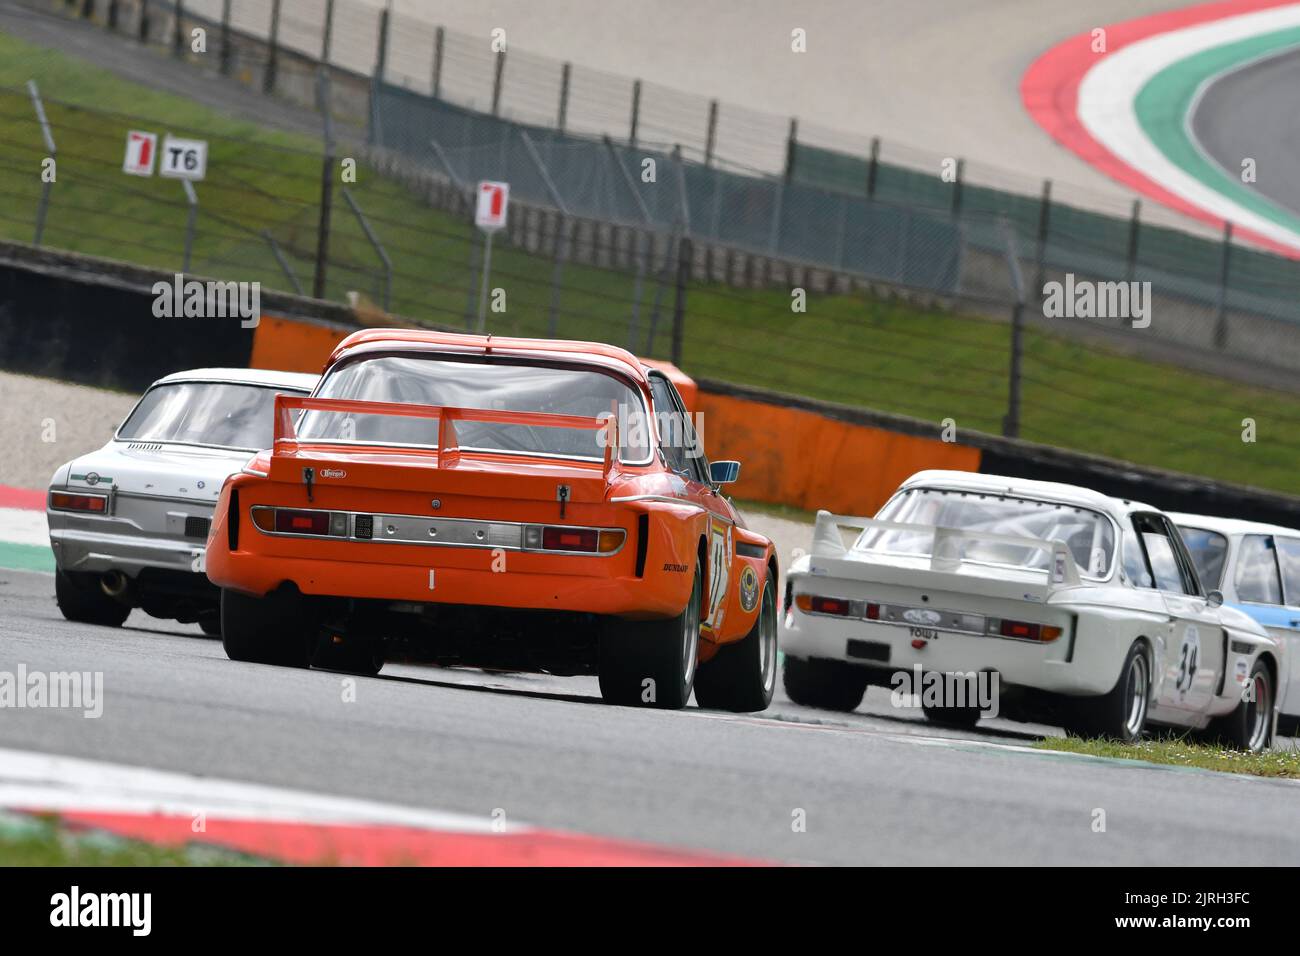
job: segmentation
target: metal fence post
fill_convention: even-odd
[[[1019,437],[1021,414],[1024,313],[1026,294],[1013,232],[1004,219],[1002,223],[1006,238],[1008,266],[1015,298],[1011,319],[1011,335],[1008,386],[1008,409],[1003,421],[1003,436],[1013,438]]]
[[[1018,438],[1020,433],[1022,356],[1023,350],[1023,324],[1024,302],[1018,299],[1013,306],[1011,322],[1011,349],[1009,375],[1008,410],[1003,422],[1003,437]]]
[[[784,170],[784,179],[788,182],[792,179],[795,167],[797,147],[797,133],[798,129],[797,118],[791,118],[787,137],[785,165]]]
[[[188,209],[182,272],[189,273],[191,268],[193,242],[194,238],[198,208],[198,197],[190,179],[183,179],[182,184],[188,204]]]
[[[380,11],[380,15],[375,67],[374,68],[374,79],[379,83],[385,82],[390,34],[390,8],[386,7]]]
[[[1141,205],[1141,201],[1134,199],[1132,206],[1126,262],[1126,276],[1128,281],[1134,281],[1139,247]]]
[[[220,72],[224,75],[229,75],[232,55],[230,22],[231,16],[232,0],[223,0],[221,26]]]
[[[281,5],[281,0],[272,0],[271,17],[268,45],[268,58],[264,78],[263,88],[265,93],[269,94],[274,91],[278,64],[278,41]]]
[[[28,80],[27,87],[41,130],[48,158],[56,160],[55,170],[57,170],[57,150],[39,92],[36,80]],[[42,190],[37,211],[33,244],[37,246],[41,244],[53,182],[42,177]]]
[[[716,142],[716,132],[718,116],[718,101],[714,99],[710,101],[704,162],[706,166],[711,166]]]
[[[184,15],[184,5],[183,0],[174,0],[173,41],[172,39],[173,55],[178,57],[182,55],[184,47],[183,36],[183,28],[182,19]]]
[[[562,64],[561,85],[557,124],[558,133],[564,134],[566,128],[568,103],[570,89],[571,65],[568,61]]]
[[[637,142],[640,108],[642,85],[640,79],[636,79],[633,84],[629,140],[629,145],[635,147]]]
[[[1221,348],[1226,346],[1228,337],[1227,314],[1232,242],[1234,228],[1232,221],[1225,221],[1223,235],[1220,277],[1217,308],[1217,314],[1214,338],[1216,347]]]
[[[335,7],[335,0],[326,0],[326,6],[324,20],[322,28],[322,43],[319,64],[323,66],[329,66],[332,49],[332,42]]]
[[[444,51],[444,38],[445,32],[443,26],[438,26],[435,32],[434,53],[432,71],[432,97],[436,99],[440,98],[441,79]]]
[[[325,299],[332,207],[333,179],[335,163],[331,116],[331,101],[328,71],[323,67],[318,72],[318,98],[322,105],[324,147],[322,161],[321,191],[315,267],[312,289],[313,298]]]
[[[687,292],[693,259],[693,243],[690,237],[683,237],[678,246],[678,255],[676,275],[672,333],[671,360],[674,365],[681,366],[682,359]]]
[[[1040,201],[1040,205],[1035,262],[1035,275],[1034,296],[1040,295],[1044,283],[1046,250],[1050,228],[1050,214],[1052,185],[1051,180],[1047,178],[1044,182]]]
[[[877,136],[872,138],[869,157],[866,182],[866,195],[868,200],[873,199],[875,195],[879,163],[881,139]]]
[[[505,63],[506,51],[503,49],[497,52],[494,67],[494,78],[491,105],[491,115],[495,117],[499,116]]]
[[[963,197],[964,169],[964,158],[958,158],[956,166],[952,197],[951,214],[954,218],[960,217]]]
[[[376,58],[376,63],[371,75],[368,111],[368,142],[372,144],[379,143],[381,136],[379,113],[379,98],[386,68],[389,16],[389,8],[384,8],[380,13]]]
[[[392,263],[384,247],[373,231],[368,221],[353,198],[349,189],[345,186],[340,188],[343,196],[359,223],[366,238],[380,259],[385,271],[382,304],[385,311],[390,311],[392,279],[393,274]]]
[[[681,144],[675,144],[672,154],[677,173],[678,197],[678,210],[684,234],[689,233],[691,228],[690,210],[685,177],[685,173]]]
[[[775,183],[775,193],[768,245],[769,254],[774,256],[778,255],[783,214],[784,196],[786,181],[778,178]]]
[[[150,24],[149,15],[149,0],[141,0],[139,20],[137,27],[137,37],[140,42],[148,42]]]

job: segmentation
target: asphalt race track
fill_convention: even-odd
[[[1295,91],[1300,88],[1300,50],[1293,49],[1225,75],[1205,89],[1191,119],[1192,131],[1204,150],[1232,177],[1240,176],[1243,158],[1255,159],[1258,179],[1253,188],[1281,207],[1300,214],[1300,102]]]
[[[104,713],[96,720],[69,710],[6,710],[0,720],[0,747],[86,758],[487,817],[500,807],[513,822],[771,861],[826,864],[1294,864],[1300,860],[1300,835],[1293,827],[1295,783],[1028,751],[1023,746],[1049,730],[994,720],[974,734],[949,734],[891,708],[885,691],[872,688],[860,712],[845,716],[796,707],[781,696],[764,715],[742,716],[698,710],[663,712],[609,707],[600,702],[595,681],[389,665],[378,678],[356,678],[356,702],[343,703],[342,675],[233,663],[194,627],[159,622],[136,611],[121,630],[69,624],[58,614],[47,574],[0,570],[0,669],[104,672]],[[1093,832],[1094,810],[1106,810],[1106,833]],[[798,809],[805,813],[806,832],[793,830]]]

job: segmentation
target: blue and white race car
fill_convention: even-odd
[[[1300,530],[1247,521],[1177,513],[1171,514],[1206,587],[1222,591],[1226,603],[1255,618],[1280,645],[1284,668],[1291,679],[1280,683],[1278,732],[1293,737],[1300,729],[1300,648]]]

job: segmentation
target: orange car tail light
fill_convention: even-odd
[[[558,552],[574,552],[598,554],[610,554],[619,550],[624,542],[626,535],[622,529],[607,529],[577,528],[561,526],[532,526],[525,531],[525,546],[535,550]]]
[[[542,539],[542,546],[544,550],[597,552],[600,532],[590,529],[569,529],[554,527],[543,528]]]
[[[346,536],[348,532],[348,517],[346,513],[317,510],[276,508],[261,506],[251,508],[251,517],[254,524],[260,531],[278,534],[320,536]]]
[[[329,514],[325,512],[313,511],[296,511],[284,509],[277,509],[274,521],[276,531],[282,533],[312,534],[325,535],[329,534]]]
[[[107,513],[107,497],[98,495],[77,494],[62,492],[52,492],[50,496],[50,506],[52,510],[85,512],[103,514]]]

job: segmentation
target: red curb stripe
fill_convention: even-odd
[[[28,510],[44,510],[46,505],[46,491],[20,488],[0,485],[0,508],[12,508]]]
[[[660,848],[648,844],[540,830],[488,834],[429,830],[402,826],[304,823],[216,819],[207,817],[204,833],[194,833],[190,816],[73,811],[59,813],[62,821],[162,846],[178,847],[194,843],[212,845],[279,862],[298,865],[508,867],[547,866],[715,866],[764,865],[763,861]]]
[[[1082,78],[1099,60],[1150,36],[1228,17],[1294,4],[1296,0],[1234,0],[1202,4],[1106,26],[1107,53],[1092,53],[1092,31],[1077,34],[1046,51],[1025,71],[1020,88],[1022,103],[1033,119],[1052,137],[1090,164],[1120,183],[1194,219],[1222,228],[1225,220],[1173,193],[1118,157],[1090,134],[1078,118],[1078,93]],[[1289,258],[1300,258],[1297,249],[1243,227],[1236,235]]]

